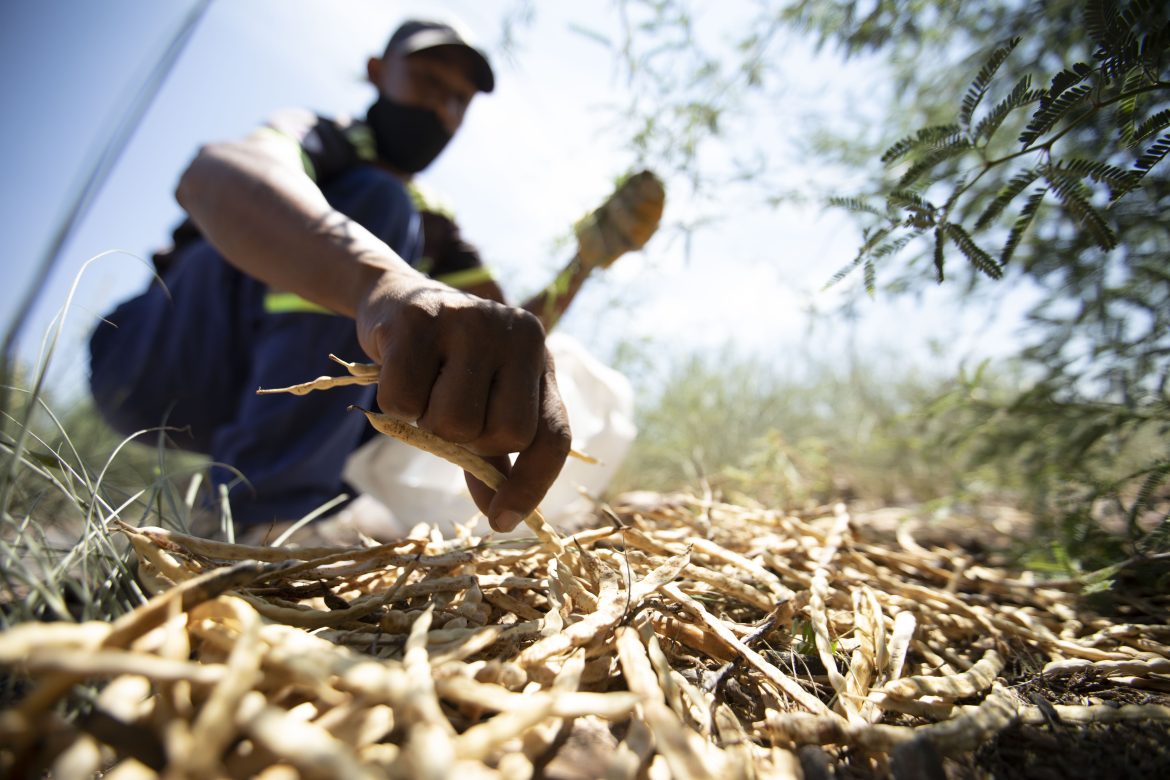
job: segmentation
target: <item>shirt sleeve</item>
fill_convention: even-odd
[[[494,279],[490,269],[484,265],[476,247],[463,239],[458,226],[449,215],[434,211],[421,211],[423,235],[423,259],[420,263],[420,269],[436,280],[458,289],[463,289]]]

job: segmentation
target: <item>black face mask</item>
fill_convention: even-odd
[[[379,159],[405,173],[417,173],[429,165],[439,154],[451,139],[437,114],[429,109],[398,103],[381,95],[368,111],[367,122],[373,133]]]

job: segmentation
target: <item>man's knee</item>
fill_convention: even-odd
[[[162,426],[176,429],[172,437],[176,446],[206,453],[214,428],[230,417],[242,386],[238,355],[234,355],[245,335],[239,332],[237,306],[239,281],[209,245],[202,243],[185,252],[161,283],[156,281],[140,294],[123,303],[99,322],[90,337],[90,390],[99,413],[112,428],[124,435]]]

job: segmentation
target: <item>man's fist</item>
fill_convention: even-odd
[[[366,353],[381,366],[377,400],[383,413],[417,425],[483,456],[496,456],[491,460],[508,478],[496,494],[472,486],[473,497],[496,530],[510,530],[536,508],[560,471],[571,445],[569,423],[556,386],[553,362],[544,345],[544,331],[537,318],[528,312],[469,295],[415,274],[387,273],[374,285],[356,314],[358,337]],[[510,469],[506,455],[519,453]]]

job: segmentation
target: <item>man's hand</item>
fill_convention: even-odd
[[[578,224],[575,231],[578,239],[578,255],[586,268],[607,268],[625,253],[642,248],[657,229],[664,209],[665,193],[661,180],[651,171],[641,171],[625,180],[607,200]]]
[[[377,401],[383,413],[408,421],[490,459],[509,478],[497,494],[469,476],[471,494],[495,530],[509,531],[535,509],[559,473],[570,448],[571,438],[567,417],[556,386],[553,362],[544,345],[545,332],[536,318],[527,312],[463,293],[416,274],[388,271],[376,279],[356,310],[357,333],[364,350],[381,368]],[[513,465],[509,466],[508,453],[519,453]]]
[[[552,329],[580,290],[591,272],[599,268],[607,268],[625,253],[642,248],[657,229],[664,209],[665,193],[662,182],[649,170],[629,176],[600,206],[577,223],[574,229],[578,242],[577,252],[565,267],[546,288],[524,303],[523,308],[535,314],[547,331]]]

